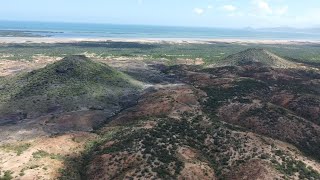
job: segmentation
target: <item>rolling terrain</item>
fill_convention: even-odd
[[[217,62],[203,65],[199,59],[192,62],[177,59],[175,64],[168,63],[164,57],[154,61],[145,61],[135,57],[98,59],[90,59],[84,56],[69,56],[37,69],[1,77],[0,96],[0,133],[1,137],[0,150],[0,178],[15,179],[154,179],[306,179],[320,179],[320,80],[320,72],[317,66],[292,61],[262,48],[251,48],[223,58]]]

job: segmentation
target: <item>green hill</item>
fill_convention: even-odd
[[[275,54],[263,49],[252,48],[229,56],[217,63],[212,66],[236,66],[249,65],[253,64],[271,67],[280,68],[293,68],[297,67],[297,64],[280,57]]]
[[[2,85],[0,92],[1,106],[0,114],[22,113],[26,116],[34,117],[46,113],[61,111],[65,112],[70,111],[93,108],[104,109],[108,107],[113,106],[118,103],[119,97],[138,90],[140,85],[128,76],[104,64],[93,61],[84,56],[69,56],[55,63],[49,65],[44,68],[14,77],[1,79]]]

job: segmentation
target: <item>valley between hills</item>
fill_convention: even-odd
[[[82,42],[74,43],[38,44],[34,43],[16,44],[1,44],[0,89],[0,180],[19,179],[64,179],[69,180],[88,179],[93,180],[108,179],[161,179],[198,180],[227,179],[233,180],[252,179],[320,179],[320,76],[319,45],[314,44],[292,45],[269,44],[269,45],[210,42],[203,44],[181,43]]]

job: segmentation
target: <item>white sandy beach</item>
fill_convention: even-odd
[[[103,42],[107,41],[122,42],[129,42],[152,43],[188,43],[195,44],[220,43],[228,43],[247,44],[245,43],[252,44],[286,44],[290,45],[295,44],[299,45],[300,44],[320,44],[320,41],[302,40],[265,40],[243,39],[201,39],[183,38],[185,39],[177,38],[67,38],[45,37],[0,37],[0,44],[21,43],[61,43],[84,42]]]

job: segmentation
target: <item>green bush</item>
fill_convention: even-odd
[[[14,178],[12,176],[13,172],[11,171],[4,171],[3,176],[0,170],[0,180],[10,180]]]

